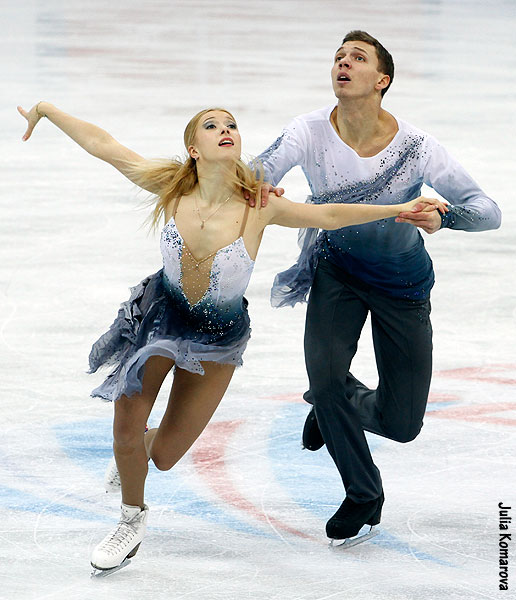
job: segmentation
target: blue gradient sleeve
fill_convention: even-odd
[[[442,228],[448,228],[473,232],[484,231],[498,228],[501,223],[501,212],[497,204],[489,197],[483,191],[466,171],[435,139],[430,136],[427,139],[427,153],[428,159],[424,165],[423,182],[433,188],[451,204],[449,213],[442,216]]]
[[[263,152],[257,157],[256,161],[263,166],[264,172],[264,179],[274,186],[278,184],[286,173],[295,166],[299,165],[303,166],[305,160],[308,137],[305,130],[306,126],[302,121],[296,118],[285,128],[280,136]]]

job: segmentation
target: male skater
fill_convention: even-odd
[[[349,32],[336,52],[331,74],[337,104],[295,118],[271,147],[260,156],[267,180],[275,186],[289,169],[300,164],[311,188],[313,202],[353,202],[396,203],[419,197],[423,182],[430,186],[452,204],[447,214],[415,212],[402,214],[399,218],[334,231],[308,232],[298,264],[276,278],[272,296],[276,306],[304,300],[311,284],[306,320],[305,355],[310,387],[304,398],[313,405],[304,427],[303,442],[306,449],[317,450],[325,443],[341,475],[347,498],[326,525],[327,536],[339,540],[355,537],[363,525],[379,524],[384,496],[380,474],[371,457],[364,430],[404,443],[413,440],[421,430],[431,378],[432,336],[429,295],[434,282],[433,266],[417,227],[433,234],[443,227],[469,231],[481,231],[500,227],[500,212],[497,206],[433,137],[386,112],[381,106],[382,98],[393,81],[394,67],[391,55],[376,39],[362,31]],[[348,372],[368,312],[370,316],[379,381],[377,390],[369,390]]]

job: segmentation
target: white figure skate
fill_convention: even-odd
[[[102,576],[121,568],[131,561],[127,560],[135,555],[145,534],[149,509],[145,504],[143,510],[138,506],[131,506],[122,504],[120,522],[94,549],[91,556],[91,564],[94,569],[91,576]]]

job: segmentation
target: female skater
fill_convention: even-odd
[[[19,113],[29,122],[23,140],[28,140],[40,118],[45,117],[92,155],[109,163],[140,187],[156,195],[157,200],[153,215],[154,225],[164,216],[160,243],[164,267],[133,288],[130,299],[122,305],[114,324],[93,346],[90,356],[91,372],[109,364],[115,368],[93,395],[114,401],[114,452],[122,489],[121,517],[118,524],[93,550],[91,561],[94,568],[101,570],[117,568],[126,558],[135,554],[144,536],[149,511],[143,500],[149,457],[160,470],[171,469],[187,451],[206,426],[225,393],[236,366],[242,365],[242,355],[250,335],[247,302],[244,297],[265,226],[272,224],[290,227],[317,227],[329,230],[396,216],[422,202],[425,211],[447,210],[438,200],[420,198],[404,204],[379,206],[334,204],[316,205],[295,203],[271,193],[267,207],[250,209],[243,195],[258,195],[261,185],[254,172],[240,161],[241,141],[235,120],[225,109],[210,109],[199,112],[187,125],[184,135],[187,160],[148,161],[119,143],[104,130],[66,114],[48,102],[40,102],[28,112],[18,106]],[[163,380],[174,364],[175,372],[167,407],[159,427],[144,434],[146,423]]]

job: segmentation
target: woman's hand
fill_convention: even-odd
[[[421,197],[400,205],[400,214],[408,212],[416,213],[421,212],[430,212],[438,210],[443,214],[449,210],[446,204],[439,200],[434,198]]]
[[[449,209],[446,204],[439,200],[433,198],[419,197],[400,206],[400,212],[398,216],[395,220],[400,223],[408,223],[420,228],[429,234],[434,233],[440,229],[441,225],[441,217],[439,213],[445,214]]]
[[[45,116],[38,109],[40,102],[35,105],[27,112],[20,106],[17,107],[18,112],[27,120],[28,124],[27,129],[22,137],[22,141],[27,141],[30,137],[34,128],[41,118]]]

